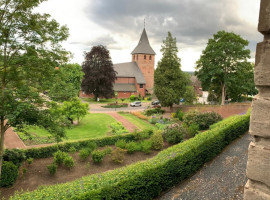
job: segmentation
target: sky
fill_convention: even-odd
[[[257,30],[260,1],[258,0],[151,0],[47,0],[40,5],[35,11],[42,13],[48,13],[62,25],[66,25],[69,29],[70,36],[62,45],[74,55],[70,62],[82,64],[84,60],[84,53],[90,51],[93,46],[100,44],[106,46],[109,51],[114,64],[131,61],[131,52],[137,45],[144,27],[144,21],[150,44],[156,53],[156,64],[161,59],[162,55],[160,51],[162,43],[169,31],[176,37],[178,50],[178,57],[181,58],[181,69],[184,71],[195,71],[195,63],[200,57],[202,50],[206,49],[207,41],[216,33],[220,30],[224,30],[228,32],[233,32],[240,35],[250,43],[248,47],[251,51],[251,57],[250,61],[254,62],[256,43],[262,41],[263,37]]]

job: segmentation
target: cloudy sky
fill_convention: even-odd
[[[138,0],[134,1],[130,0],[49,0],[41,4],[37,11],[43,13],[48,13],[62,25],[67,25],[70,31],[70,38],[63,44],[66,49],[73,53],[73,58],[71,62],[83,63],[84,57],[84,52],[89,51],[92,46],[101,44],[106,46],[110,51],[113,63],[130,62],[132,58],[130,54],[137,44],[144,26],[144,18],[146,22],[146,29],[150,43],[156,54],[156,62],[161,59],[160,47],[167,34],[169,30],[176,39],[181,60],[182,70],[187,71],[194,71],[195,63],[199,58],[202,51],[206,46],[208,39],[212,37],[217,31],[222,30],[239,34],[250,42],[248,47],[251,51],[252,62],[254,59],[256,43],[262,41],[262,36],[257,32],[257,28],[259,12],[259,0]]]

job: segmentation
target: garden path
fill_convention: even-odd
[[[18,148],[22,149],[26,148],[26,146],[16,133],[14,132],[12,128],[10,128],[6,131],[5,136],[5,140],[4,142],[5,148],[11,149],[14,148]]]
[[[136,129],[139,130],[140,130],[139,128],[130,122],[126,119],[124,118],[116,112],[108,112],[107,114],[111,115],[111,116],[119,122],[123,124],[124,127],[130,132],[132,132],[136,130]]]

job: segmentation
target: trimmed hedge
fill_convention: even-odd
[[[12,162],[8,161],[4,161],[2,167],[1,179],[0,186],[3,187],[8,187],[12,186],[15,182],[19,174],[19,171],[17,166]]]
[[[71,142],[64,142],[60,143],[50,146],[38,148],[34,148],[22,150],[20,149],[5,150],[4,159],[6,161],[16,161],[15,164],[17,165],[24,160],[28,158],[46,158],[52,156],[53,156],[53,154],[59,150],[63,152],[69,152],[72,147],[74,147],[77,151],[81,149],[86,148],[94,143],[95,143],[100,147],[108,145],[114,145],[118,140],[123,139],[126,141],[132,141],[136,140],[136,137],[138,133],[131,133],[127,134],[110,136],[100,138],[96,138],[84,140],[79,140]],[[152,134],[151,130],[148,134]],[[19,158],[21,159],[18,159],[18,155],[20,155]]]
[[[194,173],[206,162],[210,160],[220,153],[224,147],[236,138],[248,131],[249,125],[249,115],[231,117],[218,123],[211,129],[197,135],[193,138],[189,140],[171,147],[161,152],[154,158],[125,167],[102,173],[80,178],[72,182],[44,187],[34,191],[25,193],[21,195],[17,194],[10,199],[59,199],[138,199],[142,200],[147,199],[151,199],[159,195],[162,191],[167,189],[180,182]]]

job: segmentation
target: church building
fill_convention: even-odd
[[[114,91],[118,93],[118,98],[129,98],[133,93],[135,96],[139,96],[139,94],[143,97],[148,93],[153,93],[154,81],[154,73],[155,55],[156,55],[154,51],[151,47],[144,27],[141,37],[137,46],[131,53],[132,57],[132,62],[122,63],[113,65],[114,69],[117,73],[117,78],[114,84]]]

